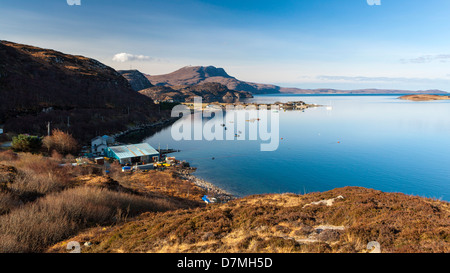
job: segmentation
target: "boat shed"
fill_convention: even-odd
[[[159,159],[159,152],[147,143],[139,143],[141,144],[136,144],[117,146],[111,146],[106,149],[106,157],[113,158],[118,160],[120,164],[128,164],[143,163],[143,164],[151,162],[158,161]]]

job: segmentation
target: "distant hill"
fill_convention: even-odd
[[[137,70],[119,70],[118,72],[128,80],[133,90],[138,91],[149,88],[154,86],[150,83],[150,81],[145,77],[146,76]]]
[[[231,90],[242,91],[246,91],[255,94],[271,94],[280,93],[303,94],[405,94],[416,93],[420,94],[424,93],[441,94],[447,94],[447,92],[437,90],[415,91],[402,90],[384,89],[369,89],[347,90],[329,89],[325,88],[319,89],[308,89],[281,87],[277,85],[253,83],[239,80],[227,74],[223,68],[217,68],[213,66],[187,66],[169,74],[161,75],[146,75],[152,84],[160,86],[194,85],[209,82],[214,82],[222,84],[226,86]]]
[[[5,123],[4,128],[7,132],[38,134],[45,134],[47,122],[51,122],[52,128],[59,128],[73,133],[75,137],[85,140],[98,135],[126,129],[128,125],[146,123],[160,119],[159,111],[151,99],[133,90],[128,82],[120,73],[96,60],[81,56],[68,55],[57,51],[4,41],[0,41],[0,124]]]
[[[217,68],[213,66],[187,66],[169,74],[152,76],[146,75],[152,84],[159,86],[177,86],[194,85],[213,82],[227,86],[228,89],[232,90],[249,92],[255,94],[279,93],[280,87],[274,85],[260,84],[241,81],[227,74],[223,68]]]
[[[154,100],[164,101],[171,100],[178,102],[188,102],[193,101],[194,97],[202,97],[203,102],[234,102],[239,101],[245,98],[250,98],[254,97],[248,92],[242,91],[236,91],[228,89],[225,85],[219,83],[209,82],[188,86],[175,86],[171,87],[163,86],[157,86],[139,91],[140,93],[150,97]]]

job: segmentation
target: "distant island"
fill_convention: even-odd
[[[399,99],[405,100],[418,101],[425,101],[444,100],[450,100],[450,96],[443,95],[427,94],[415,94],[411,95],[407,95],[399,97]]]

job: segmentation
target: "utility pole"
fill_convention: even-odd
[[[51,123],[52,122],[48,122],[47,125],[48,136],[52,135],[51,134],[51,125],[50,127]]]
[[[70,127],[70,116],[68,116],[67,125],[67,127]]]

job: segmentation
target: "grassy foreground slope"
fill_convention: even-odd
[[[43,252],[56,243],[76,235],[91,227],[106,226],[113,226],[129,221],[145,212],[165,212],[171,210],[188,209],[206,205],[201,202],[201,197],[206,193],[191,183],[175,176],[169,171],[162,172],[154,171],[144,173],[126,174],[122,173],[118,164],[112,164],[110,176],[104,175],[101,166],[91,164],[80,166],[59,166],[74,159],[56,155],[49,157],[24,153],[15,154],[9,150],[0,153],[0,253]]]
[[[252,196],[232,201],[226,204],[217,204],[202,208],[155,213],[144,213],[133,221],[113,227],[99,227],[85,231],[77,236],[53,246],[48,252],[68,252],[65,248],[69,241],[89,242],[88,246],[82,246],[82,252],[245,252],[351,252],[368,252],[367,244],[372,241],[380,242],[381,252],[450,252],[450,208],[449,203],[436,200],[410,196],[398,193],[385,193],[374,190],[356,187],[345,187],[322,193],[314,193],[303,195],[286,194]]]

